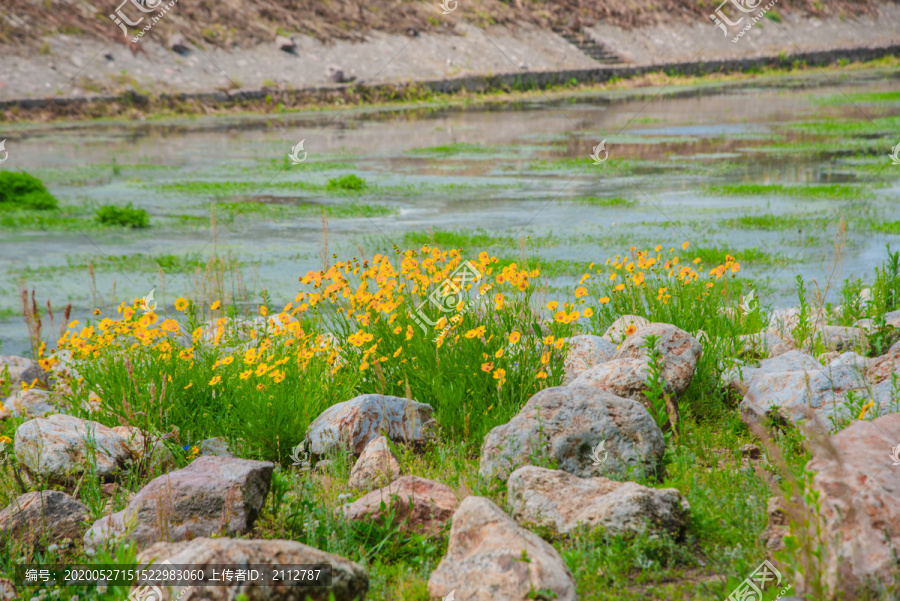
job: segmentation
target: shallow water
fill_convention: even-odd
[[[105,258],[126,255],[194,255],[205,260],[212,251],[241,259],[249,288],[268,291],[276,305],[295,296],[300,276],[321,266],[322,217],[315,213],[239,215],[210,228],[210,202],[263,202],[276,208],[311,204],[354,209],[328,220],[328,252],[356,257],[358,244],[367,256],[413,245],[403,235],[431,229],[470,232],[480,228],[499,238],[553,237],[537,249],[541,259],[599,262],[630,247],[678,246],[687,239],[696,247],[726,249],[741,260],[741,249],[756,248],[778,259],[768,263],[745,262],[743,274],[764,289],[764,300],[786,305],[797,272],[824,285],[829,269],[829,256],[839,217],[900,221],[900,166],[892,169],[887,155],[900,131],[880,133],[877,152],[844,152],[844,144],[801,152],[759,150],[773,142],[812,143],[822,138],[784,127],[796,122],[835,118],[867,120],[900,115],[900,103],[826,102],[844,95],[900,89],[896,74],[861,70],[827,82],[819,75],[728,86],[560,95],[511,104],[465,108],[353,109],[273,115],[271,122],[258,116],[37,125],[7,144],[11,158],[2,168],[25,170],[43,179],[64,208],[88,215],[96,205],[132,203],[150,211],[153,227],[147,230],[100,229],[84,219],[71,231],[0,230],[0,337],[3,354],[23,352],[27,335],[18,316],[18,281],[24,278],[40,299],[52,298],[54,306],[73,303],[75,317],[86,318],[93,306],[87,262],[97,263],[96,289],[108,300],[114,284],[117,302],[162,289],[155,270],[101,266]],[[877,173],[879,178],[864,200],[806,198],[779,194],[718,194],[705,189],[710,185],[847,183],[861,186]],[[870,274],[883,257],[885,242],[900,242],[898,236],[868,231],[851,221],[839,277]],[[766,214],[795,218],[797,227],[776,230],[746,229],[728,224],[729,219]],[[165,302],[191,293],[192,268],[167,272]],[[371,188],[360,194],[327,192],[327,180],[350,173],[363,177]],[[190,182],[248,182],[245,190],[173,190],[165,187]],[[580,196],[619,197],[636,202],[630,206],[607,206],[573,201]],[[285,155],[303,138],[308,157],[302,166],[289,166]],[[605,138],[610,160],[595,166],[588,157],[594,145]],[[485,249],[504,257],[518,257],[518,244],[502,241]],[[581,268],[549,278],[550,285],[567,286]],[[366,216],[371,206],[389,206],[392,216]],[[199,218],[184,224],[180,216]]]

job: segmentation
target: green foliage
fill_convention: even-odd
[[[365,180],[354,174],[349,174],[329,180],[327,186],[327,190],[337,190],[357,192],[361,191],[368,187]]]
[[[58,201],[46,189],[41,181],[28,173],[13,171],[0,171],[0,210],[11,209],[50,210],[58,208]]]
[[[135,208],[131,203],[122,207],[111,205],[104,205],[97,209],[96,214],[96,220],[103,225],[107,225],[127,227],[137,229],[145,228],[149,227],[149,216],[146,210],[139,208]]]

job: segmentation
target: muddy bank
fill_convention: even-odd
[[[738,25],[727,36],[708,19],[675,20],[629,29],[603,23],[584,28],[582,38],[527,24],[482,28],[462,22],[450,34],[417,32],[409,36],[372,31],[363,42],[344,40],[323,42],[311,36],[293,35],[294,51],[285,52],[269,41],[245,48],[226,49],[193,44],[187,40],[177,53],[149,34],[136,54],[119,44],[87,36],[57,35],[46,38],[40,53],[19,53],[13,48],[0,47],[6,57],[0,71],[0,111],[4,120],[112,116],[140,107],[202,112],[202,107],[238,103],[261,104],[258,108],[293,107],[340,98],[352,102],[412,97],[425,93],[534,88],[572,82],[601,82],[657,71],[696,74],[754,69],[766,65],[820,64],[871,59],[896,54],[900,41],[900,4],[878,4],[876,15],[863,14],[851,19],[814,17],[770,11],[740,38]]]

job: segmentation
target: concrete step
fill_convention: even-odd
[[[573,33],[566,31],[556,31],[559,35],[586,55],[598,62],[606,64],[617,64],[622,63],[622,59],[610,49],[588,35],[581,33]]]

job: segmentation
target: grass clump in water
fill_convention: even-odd
[[[770,195],[778,195],[806,199],[841,199],[841,200],[872,197],[871,193],[863,188],[846,184],[808,185],[796,185],[790,186],[782,184],[730,184],[732,185],[713,186],[707,187],[707,192],[711,194],[751,196]]]
[[[50,210],[58,208],[58,201],[47,190],[41,181],[28,173],[11,171],[0,171],[0,209],[10,209]]]
[[[637,204],[636,200],[627,199],[619,197],[605,197],[588,196],[584,197],[575,198],[575,201],[583,204],[587,204],[595,206],[612,207],[631,207]]]
[[[327,189],[333,191],[338,190],[358,192],[367,188],[367,184],[365,180],[354,174],[350,174],[329,180],[327,187]]]
[[[134,207],[131,202],[123,207],[119,207],[114,205],[104,205],[97,209],[96,214],[96,220],[100,223],[104,225],[127,227],[135,229],[140,229],[149,227],[149,216],[146,210]]]

